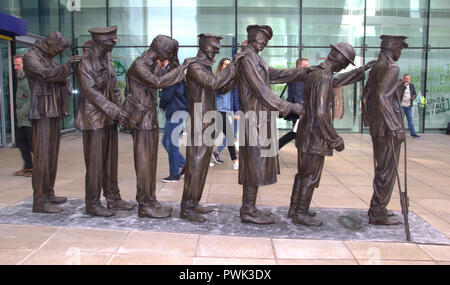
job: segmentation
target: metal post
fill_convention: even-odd
[[[1,129],[0,146],[5,147],[6,147],[6,132],[5,113],[5,109],[4,105],[5,101],[4,99],[3,78],[2,74],[3,74],[2,66],[2,62],[1,47],[0,49],[0,111]],[[3,43],[2,39],[1,41],[0,39],[0,44]]]
[[[303,5],[303,0],[300,0],[299,3],[299,38],[299,58],[302,58],[303,53],[302,36],[302,25],[303,19],[302,15],[303,11],[302,7]]]
[[[16,145],[15,144],[15,131],[14,116],[14,103],[13,105],[14,99],[13,88],[13,84],[12,77],[13,79],[12,65],[11,46],[11,42],[7,40],[8,50],[8,63],[9,83],[10,103],[10,116],[11,138],[12,146]]]
[[[367,0],[365,0],[364,3],[364,29],[362,47],[362,52],[363,64],[365,64],[366,58],[365,60],[366,54],[366,42],[367,14]],[[363,119],[362,112],[360,112],[360,133],[363,133],[364,125]],[[362,91],[363,93],[365,83],[365,79],[362,80],[360,88],[362,94]]]
[[[431,7],[431,0],[427,0],[427,17],[426,30],[425,41],[424,62],[425,60],[424,67],[425,71],[424,72],[424,76],[423,95],[426,100],[427,94],[427,77],[428,63],[429,43],[429,34]],[[425,116],[426,112],[427,104],[425,104],[422,117],[421,120],[423,120],[423,124],[421,125],[423,126],[422,133],[426,132],[425,131]]]

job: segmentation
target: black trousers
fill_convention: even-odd
[[[31,169],[33,168],[32,159],[32,132],[31,127],[24,126],[16,128],[16,144],[20,151],[23,159],[24,161],[24,169]]]
[[[283,135],[279,140],[279,149],[280,149],[285,145],[296,138],[296,133],[292,131],[291,131]]]
[[[228,120],[227,119],[227,112],[218,112],[221,114],[222,118],[222,123],[223,123],[222,127],[222,131],[225,136],[226,139],[227,135],[227,124],[229,129],[234,130],[234,125],[233,127],[234,122],[232,120],[230,125]],[[234,139],[233,138],[233,143],[232,145],[228,145],[228,140],[227,143],[227,147],[230,154],[231,160],[233,160],[233,161],[237,159],[236,150],[234,143]],[[217,135],[218,137],[219,133],[217,133]],[[234,138],[234,133],[232,137]],[[231,119],[234,120],[234,118]]]

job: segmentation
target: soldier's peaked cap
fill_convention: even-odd
[[[402,48],[406,48],[409,46],[408,45],[405,40],[408,38],[404,36],[388,35],[381,35],[380,38],[382,42],[381,43],[381,48],[385,48],[389,49],[389,48],[401,46]]]
[[[250,25],[246,27],[247,33],[251,33],[252,31],[257,30],[264,32],[267,36],[269,40],[272,38],[273,34],[272,28],[270,26],[266,25]]]
[[[119,28],[115,25],[116,26],[98,27],[90,28],[88,31],[91,33],[93,40],[104,40],[113,39],[117,42],[120,42],[117,38],[117,28]]]
[[[217,34],[209,33],[202,33],[198,35],[199,38],[202,42],[202,40],[206,40],[208,43],[217,48],[221,48],[220,44],[220,40],[224,38],[221,37],[216,35]]]

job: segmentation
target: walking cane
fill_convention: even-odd
[[[395,172],[398,184],[400,199],[401,207],[404,220],[406,239],[408,241],[410,241],[410,233],[408,215],[408,209],[409,203],[407,195],[406,180],[406,137],[404,142],[405,146],[405,191],[403,192],[401,191],[401,187],[400,178],[397,166],[397,154],[395,151],[394,137],[392,135],[391,140],[391,146],[393,150],[394,154]]]

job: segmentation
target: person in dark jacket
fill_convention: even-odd
[[[182,132],[182,128],[178,128],[183,122],[183,118],[178,118],[174,121],[172,121],[172,115],[178,111],[187,111],[187,92],[184,80],[161,90],[162,91],[159,106],[165,113],[165,118],[166,118],[162,143],[168,155],[170,171],[170,175],[162,180],[162,181],[167,183],[180,181],[180,177],[184,174],[184,169],[186,162],[184,157],[179,150],[179,146],[178,139]],[[177,130],[176,134],[172,133]],[[180,168],[182,169],[180,173]]]
[[[32,140],[31,123],[29,119],[29,115],[31,98],[31,92],[23,68],[23,55],[16,55],[14,58],[14,68],[17,74],[16,104],[16,115],[17,119],[16,138],[16,144],[20,151],[24,161],[24,165],[23,169],[15,172],[14,175],[19,176],[32,177]]]
[[[294,103],[303,104],[303,97],[304,81],[294,81],[296,82],[291,82],[287,84],[288,92],[287,101]],[[294,130],[296,123],[299,118],[296,116],[289,116],[285,120],[291,121],[293,129],[287,133],[279,139],[279,150],[285,145],[296,138],[296,130]],[[307,58],[299,58],[296,62],[296,68],[304,67],[308,67],[309,66]]]
[[[71,57],[65,64],[61,65],[56,61],[55,56],[62,53],[68,46],[68,42],[59,31],[50,32],[44,40],[37,40],[31,49],[27,52],[23,58],[24,69],[32,95],[29,117],[32,125],[33,159],[33,173],[32,177],[33,197],[33,212],[46,213],[57,213],[63,210],[52,204],[61,204],[67,201],[67,197],[57,197],[54,190],[59,152],[61,120],[64,114],[64,106],[70,94],[68,88],[66,79],[73,72],[72,64],[80,61],[81,56],[76,55]]]
[[[417,94],[415,90],[414,84],[410,82],[411,79],[409,74],[405,74],[403,77],[403,85],[401,88],[401,104],[403,116],[407,115],[406,116],[410,133],[411,136],[415,138],[419,138],[420,136],[416,134],[416,133],[413,120],[413,102],[416,98]]]

